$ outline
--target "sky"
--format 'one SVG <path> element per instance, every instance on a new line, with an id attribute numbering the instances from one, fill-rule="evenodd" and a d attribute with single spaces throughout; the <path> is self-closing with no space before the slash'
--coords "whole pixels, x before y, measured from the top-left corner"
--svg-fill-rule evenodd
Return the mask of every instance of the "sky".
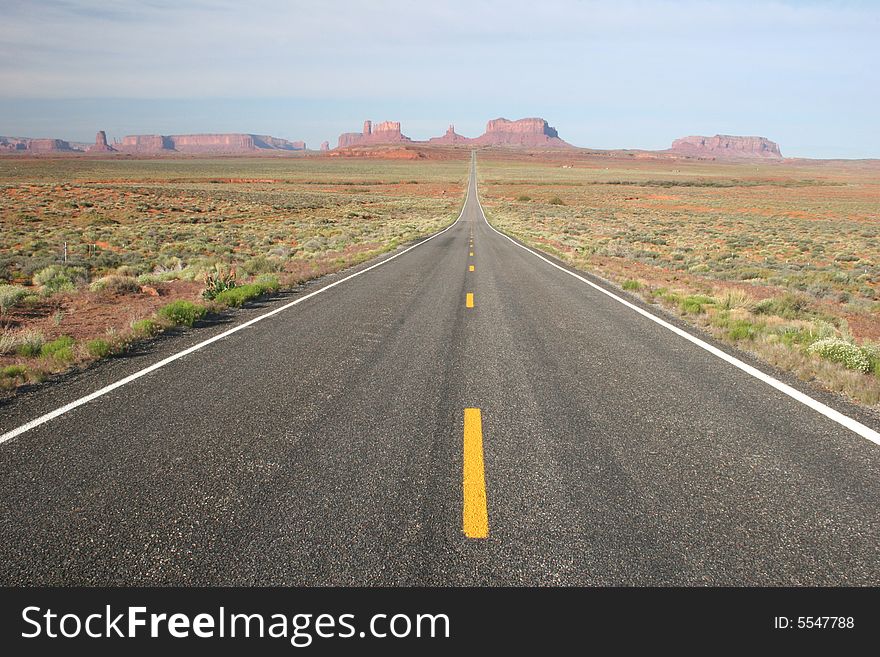
<path id="1" fill-rule="evenodd" d="M 247 132 L 305 141 L 312 148 L 347 131 L 359 131 L 364 119 L 402 121 L 403 132 L 416 140 L 443 134 L 450 122 L 465 136 L 479 136 L 490 118 L 544 117 L 572 145 L 595 148 L 667 148 L 676 137 L 695 134 L 763 135 L 779 143 L 784 155 L 829 158 L 880 157 L 880 0 L 775 1 L 739 0 L 488 1 L 300 0 L 194 0 L 1 0 L 0 5 L 0 135 L 91 141 L 99 128 L 112 139 L 133 133 Z"/>

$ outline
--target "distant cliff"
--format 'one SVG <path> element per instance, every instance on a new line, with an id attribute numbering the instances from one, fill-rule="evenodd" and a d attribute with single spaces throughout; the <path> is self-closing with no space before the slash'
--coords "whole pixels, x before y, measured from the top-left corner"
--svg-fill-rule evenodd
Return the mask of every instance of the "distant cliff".
<path id="1" fill-rule="evenodd" d="M 264 150 L 283 150 L 288 151 L 305 150 L 306 146 L 302 141 L 294 142 L 270 136 L 239 133 L 221 133 L 217 134 L 148 135 L 128 135 L 115 145 L 117 150 L 140 153 L 158 153 L 174 151 L 185 153 L 237 153 L 258 152 Z"/>
<path id="2" fill-rule="evenodd" d="M 466 144 L 474 141 L 455 132 L 454 125 L 450 124 L 450 125 L 446 132 L 443 136 L 430 138 L 428 141 L 432 144 Z"/>
<path id="3" fill-rule="evenodd" d="M 513 121 L 503 118 L 488 121 L 485 133 L 477 138 L 468 138 L 456 133 L 452 125 L 443 136 L 431 138 L 428 143 L 437 144 L 468 144 L 478 146 L 521 147 L 528 148 L 548 148 L 571 147 L 571 145 L 559 138 L 557 130 L 550 126 L 543 118 L 526 118 Z"/>
<path id="4" fill-rule="evenodd" d="M 342 148 L 354 146 L 410 142 L 412 140 L 401 133 L 401 129 L 400 122 L 385 121 L 377 124 L 374 126 L 370 120 L 366 120 L 361 133 L 344 133 L 339 136 L 337 147 Z"/>
<path id="5" fill-rule="evenodd" d="M 677 154 L 701 157 L 710 157 L 723 159 L 752 158 L 781 159 L 782 155 L 778 144 L 764 137 L 748 136 L 715 135 L 711 137 L 703 136 L 690 136 L 674 140 L 670 151 Z"/>
<path id="6" fill-rule="evenodd" d="M 67 141 L 59 139 L 49 138 L 43 138 L 9 137 L 0 136 L 0 151 L 41 153 L 64 152 L 80 152 L 81 149 Z"/>

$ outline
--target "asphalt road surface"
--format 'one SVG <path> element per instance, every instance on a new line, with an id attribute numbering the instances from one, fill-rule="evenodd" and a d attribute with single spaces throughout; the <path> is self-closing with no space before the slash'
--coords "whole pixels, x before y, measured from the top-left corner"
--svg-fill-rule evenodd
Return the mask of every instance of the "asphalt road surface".
<path id="1" fill-rule="evenodd" d="M 157 341 L 154 349 L 126 356 L 0 405 L 0 435 L 209 338 L 338 281 L 344 281 L 131 381 L 0 443 L 0 584 L 567 585 L 739 584 L 776 585 L 880 584 L 880 446 L 538 257 L 493 230 L 483 218 L 472 173 L 462 217 L 448 230 L 347 281 L 348 272 L 317 282 L 290 296 L 247 309 L 229 322 Z M 877 430 L 876 419 L 838 400 L 820 399 Z"/>

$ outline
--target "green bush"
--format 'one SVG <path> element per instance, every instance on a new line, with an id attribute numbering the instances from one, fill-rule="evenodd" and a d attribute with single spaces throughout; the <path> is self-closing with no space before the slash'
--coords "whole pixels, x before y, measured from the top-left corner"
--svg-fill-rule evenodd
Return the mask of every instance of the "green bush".
<path id="1" fill-rule="evenodd" d="M 195 322 L 203 317 L 207 311 L 205 307 L 186 300 L 176 300 L 159 309 L 158 314 L 165 319 L 176 325 L 191 327 Z"/>
<path id="2" fill-rule="evenodd" d="M 553 197 L 549 199 L 548 203 L 552 205 L 561 205 L 559 206 L 565 205 L 564 201 L 558 196 L 553 196 Z"/>
<path id="3" fill-rule="evenodd" d="M 232 307 L 239 307 L 248 301 L 259 297 L 265 294 L 275 292 L 280 288 L 280 283 L 277 277 L 272 275 L 262 275 L 256 279 L 253 283 L 242 285 L 224 291 L 220 293 L 215 297 L 215 301 L 221 304 Z"/>
<path id="4" fill-rule="evenodd" d="M 690 295 L 680 300 L 679 305 L 680 310 L 686 314 L 700 314 L 704 312 L 704 306 L 708 305 L 712 305 L 716 302 L 713 298 L 702 295 Z"/>
<path id="5" fill-rule="evenodd" d="M 262 286 L 255 284 L 247 284 L 231 289 L 227 290 L 217 295 L 215 300 L 219 303 L 232 307 L 239 307 L 249 300 L 256 298 L 264 294 L 264 290 Z"/>
<path id="6" fill-rule="evenodd" d="M 516 201 L 523 202 L 527 202 L 532 200 L 531 197 L 525 194 L 521 194 L 516 197 Z"/>
<path id="7" fill-rule="evenodd" d="M 40 355 L 44 340 L 43 334 L 38 331 L 26 331 L 16 336 L 17 346 L 16 350 L 18 355 L 26 357 L 34 357 Z"/>
<path id="8" fill-rule="evenodd" d="M 627 280 L 623 282 L 622 287 L 625 290 L 632 291 L 636 291 L 642 288 L 641 283 L 635 280 Z"/>
<path id="9" fill-rule="evenodd" d="M 97 359 L 105 358 L 113 353 L 113 347 L 108 341 L 101 339 L 96 339 L 89 341 L 86 345 L 86 349 L 90 356 Z"/>
<path id="10" fill-rule="evenodd" d="M 25 366 L 17 365 L 10 365 L 0 369 L 0 377 L 5 378 L 24 378 L 27 372 L 27 368 Z"/>
<path id="11" fill-rule="evenodd" d="M 24 299 L 29 293 L 25 287 L 17 285 L 0 284 L 0 314 L 4 314 Z"/>
<path id="12" fill-rule="evenodd" d="M 822 339 L 810 345 L 807 350 L 810 353 L 840 364 L 847 368 L 868 374 L 871 368 L 871 361 L 868 355 L 858 346 L 839 338 L 830 337 Z"/>
<path id="13" fill-rule="evenodd" d="M 145 319 L 132 322 L 131 327 L 136 334 L 147 337 L 153 337 L 161 332 L 162 328 L 160 324 L 155 320 L 147 318 Z"/>
<path id="14" fill-rule="evenodd" d="M 50 265 L 37 272 L 33 277 L 33 281 L 34 285 L 40 287 L 43 292 L 47 294 L 74 290 L 77 284 L 87 281 L 87 274 L 84 268 L 64 265 Z"/>
<path id="15" fill-rule="evenodd" d="M 746 320 L 736 320 L 729 322 L 726 337 L 730 340 L 734 341 L 745 340 L 752 340 L 759 332 L 757 326 Z"/>
<path id="16" fill-rule="evenodd" d="M 50 357 L 60 361 L 72 361 L 74 357 L 73 348 L 75 341 L 71 336 L 62 336 L 52 341 L 44 343 L 40 351 L 40 355 L 44 357 Z"/>

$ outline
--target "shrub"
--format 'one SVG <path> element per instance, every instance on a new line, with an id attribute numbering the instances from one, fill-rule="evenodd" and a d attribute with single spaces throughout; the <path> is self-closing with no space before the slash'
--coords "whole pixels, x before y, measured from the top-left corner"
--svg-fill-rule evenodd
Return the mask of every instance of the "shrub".
<path id="1" fill-rule="evenodd" d="M 880 378 L 880 345 L 870 343 L 862 344 L 861 350 L 869 361 L 869 371 Z"/>
<path id="2" fill-rule="evenodd" d="M 714 304 L 715 300 L 710 297 L 702 295 L 689 295 L 680 300 L 679 305 L 680 310 L 686 314 L 700 314 L 704 312 L 704 306 Z"/>
<path id="3" fill-rule="evenodd" d="M 205 288 L 202 295 L 205 299 L 212 300 L 216 298 L 221 293 L 236 287 L 236 274 L 234 270 L 224 271 L 218 267 L 214 272 L 209 272 L 205 277 Z"/>
<path id="4" fill-rule="evenodd" d="M 133 277 L 115 274 L 111 274 L 100 278 L 94 281 L 90 286 L 91 292 L 99 292 L 111 294 L 118 294 L 122 295 L 140 292 L 141 286 L 137 279 Z"/>
<path id="5" fill-rule="evenodd" d="M 47 294 L 74 290 L 77 284 L 87 281 L 87 275 L 84 268 L 64 265 L 50 265 L 37 272 L 33 277 L 33 281 L 34 285 L 40 287 L 43 292 Z"/>
<path id="6" fill-rule="evenodd" d="M 242 265 L 242 269 L 249 275 L 253 275 L 278 272 L 282 271 L 284 267 L 284 262 L 282 259 L 275 257 L 257 256 L 247 261 Z"/>
<path id="7" fill-rule="evenodd" d="M 215 300 L 219 303 L 233 307 L 239 307 L 249 300 L 256 298 L 264 294 L 264 290 L 262 286 L 255 284 L 247 284 L 223 292 L 217 295 Z"/>
<path id="8" fill-rule="evenodd" d="M 113 353 L 113 347 L 108 341 L 101 339 L 96 339 L 89 341 L 86 345 L 86 349 L 89 355 L 97 359 L 105 358 Z"/>
<path id="9" fill-rule="evenodd" d="M 162 328 L 159 323 L 152 319 L 145 319 L 132 322 L 131 327 L 136 334 L 146 337 L 153 337 L 161 332 Z"/>
<path id="10" fill-rule="evenodd" d="M 782 297 L 762 300 L 755 304 L 752 311 L 757 315 L 775 315 L 787 319 L 797 319 L 809 314 L 809 304 L 807 299 L 791 294 L 787 294 Z"/>
<path id="11" fill-rule="evenodd" d="M 265 294 L 277 291 L 280 287 L 280 283 L 277 277 L 272 275 L 264 275 L 259 277 L 252 283 L 239 286 L 223 291 L 216 296 L 215 301 L 221 304 L 232 307 L 239 307 L 248 301 L 259 297 Z"/>
<path id="12" fill-rule="evenodd" d="M 254 284 L 258 285 L 263 289 L 264 293 L 272 293 L 276 292 L 280 289 L 281 285 L 277 276 L 269 274 L 264 274 L 255 278 Z"/>
<path id="13" fill-rule="evenodd" d="M 718 307 L 724 310 L 730 310 L 747 307 L 751 304 L 751 299 L 745 292 L 735 289 L 733 290 L 729 290 L 720 301 Z"/>
<path id="14" fill-rule="evenodd" d="M 44 341 L 43 333 L 33 330 L 22 332 L 16 336 L 16 351 L 19 355 L 27 357 L 34 357 L 40 354 Z"/>
<path id="15" fill-rule="evenodd" d="M 24 378 L 27 372 L 27 368 L 25 366 L 17 365 L 10 365 L 0 369 L 0 377 L 12 379 L 15 378 Z"/>
<path id="16" fill-rule="evenodd" d="M 827 360 L 838 363 L 849 369 L 865 373 L 869 372 L 871 365 L 869 357 L 856 345 L 839 338 L 832 337 L 823 339 L 813 343 L 807 349 L 808 353 L 817 355 Z"/>
<path id="17" fill-rule="evenodd" d="M 559 206 L 565 205 L 564 201 L 558 196 L 553 196 L 553 197 L 549 199 L 548 203 L 552 205 L 561 205 Z"/>
<path id="18" fill-rule="evenodd" d="M 43 343 L 40 353 L 41 356 L 53 358 L 60 361 L 70 361 L 74 359 L 73 348 L 75 341 L 71 336 L 62 336 L 52 341 L 44 344 Z"/>
<path id="19" fill-rule="evenodd" d="M 641 283 L 635 280 L 627 280 L 623 282 L 622 287 L 624 290 L 635 291 L 639 290 L 642 286 Z"/>
<path id="20" fill-rule="evenodd" d="M 757 326 L 746 320 L 734 320 L 729 323 L 729 327 L 725 336 L 730 340 L 734 341 L 745 340 L 752 340 L 757 335 L 758 331 Z"/>
<path id="21" fill-rule="evenodd" d="M 13 333 L 9 331 L 3 331 L 0 335 L 0 355 L 10 354 L 15 352 L 18 346 L 18 337 Z"/>
<path id="22" fill-rule="evenodd" d="M 176 325 L 191 327 L 195 322 L 203 317 L 207 311 L 205 307 L 186 300 L 176 300 L 159 309 L 158 314 L 167 320 Z"/>
<path id="23" fill-rule="evenodd" d="M 24 299 L 29 293 L 25 287 L 18 285 L 14 285 L 0 284 L 0 314 L 4 314 Z"/>
<path id="24" fill-rule="evenodd" d="M 532 200 L 531 197 L 525 194 L 521 194 L 516 197 L 516 201 L 523 202 L 527 202 Z"/>

